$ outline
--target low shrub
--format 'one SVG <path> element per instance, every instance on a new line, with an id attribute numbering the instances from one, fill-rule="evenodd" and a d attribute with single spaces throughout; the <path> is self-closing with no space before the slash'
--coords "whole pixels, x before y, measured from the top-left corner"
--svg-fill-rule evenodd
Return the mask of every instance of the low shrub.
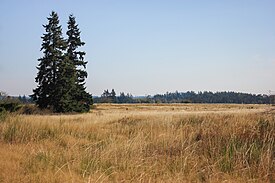
<path id="1" fill-rule="evenodd" d="M 20 101 L 16 100 L 18 99 L 6 98 L 8 99 L 5 99 L 1 101 L 0 102 L 0 108 L 4 108 L 6 111 L 10 112 L 14 112 L 20 109 L 21 105 L 20 106 Z"/>

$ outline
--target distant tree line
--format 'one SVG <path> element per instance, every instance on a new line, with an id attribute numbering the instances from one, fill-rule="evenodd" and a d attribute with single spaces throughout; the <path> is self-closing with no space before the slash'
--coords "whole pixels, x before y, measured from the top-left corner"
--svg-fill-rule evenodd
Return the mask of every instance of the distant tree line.
<path id="1" fill-rule="evenodd" d="M 206 91 L 197 93 L 193 91 L 181 92 L 175 91 L 177 92 L 168 92 L 164 94 L 157 94 L 153 96 L 149 96 L 139 97 L 133 98 L 132 94 L 121 92 L 119 96 L 116 96 L 115 90 L 113 88 L 112 91 L 104 90 L 103 94 L 99 97 L 93 99 L 95 103 L 225 103 L 248 104 L 269 104 L 273 102 L 272 96 L 264 95 L 260 94 L 256 95 L 257 94 L 252 94 L 236 92 L 210 92 Z"/>
<path id="2" fill-rule="evenodd" d="M 110 93 L 108 89 L 106 90 L 104 90 L 101 96 L 102 97 L 96 97 L 93 99 L 94 103 L 137 103 L 137 101 L 133 98 L 132 94 L 128 93 L 126 94 L 123 92 L 121 92 L 119 96 L 116 96 L 116 93 L 114 89 L 112 89 Z"/>
<path id="3" fill-rule="evenodd" d="M 177 91 L 173 93 L 159 94 L 158 94 L 152 97 L 152 100 L 157 103 L 222 103 L 253 104 L 268 104 L 270 103 L 270 99 L 268 95 L 264 95 L 258 94 L 260 95 L 244 93 L 236 92 L 207 92 L 209 91 L 200 92 L 196 93 L 192 91 L 184 92 L 177 92 Z"/>

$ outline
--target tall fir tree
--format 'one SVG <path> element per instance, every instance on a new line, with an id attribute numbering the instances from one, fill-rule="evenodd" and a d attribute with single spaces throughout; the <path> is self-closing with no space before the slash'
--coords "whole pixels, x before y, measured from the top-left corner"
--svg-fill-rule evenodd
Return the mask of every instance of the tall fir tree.
<path id="1" fill-rule="evenodd" d="M 59 19 L 57 13 L 53 11 L 48 19 L 48 24 L 43 26 L 45 29 L 46 33 L 43 34 L 42 39 L 42 44 L 41 51 L 43 51 L 44 56 L 38 59 L 39 63 L 38 68 L 38 73 L 35 80 L 38 84 L 37 88 L 33 90 L 33 95 L 31 95 L 32 98 L 40 108 L 48 108 L 53 107 L 56 102 L 58 102 L 55 94 L 57 83 L 58 71 L 58 67 L 64 59 L 63 51 L 64 52 L 66 48 L 66 42 L 62 36 L 62 29 L 59 23 Z"/>
<path id="2" fill-rule="evenodd" d="M 92 103 L 92 97 L 88 92 L 87 94 L 85 84 L 85 80 L 87 77 L 87 72 L 85 71 L 86 67 L 87 61 L 84 60 L 85 52 L 79 50 L 79 48 L 85 44 L 81 39 L 80 37 L 80 33 L 81 33 L 79 29 L 74 16 L 70 14 L 68 22 L 68 29 L 66 33 L 68 37 L 67 40 L 67 51 L 66 56 L 70 62 L 74 65 L 75 69 L 75 87 L 72 88 L 72 96 L 74 101 L 74 107 L 77 112 L 83 112 L 88 111 L 90 110 L 90 106 Z"/>
<path id="3" fill-rule="evenodd" d="M 92 96 L 85 91 L 85 80 L 87 77 L 87 72 L 85 71 L 87 62 L 84 59 L 85 52 L 79 51 L 78 48 L 86 44 L 80 40 L 80 32 L 76 23 L 75 18 L 71 14 L 69 17 L 67 34 L 69 39 L 65 40 L 62 36 L 62 30 L 59 22 L 57 13 L 52 12 L 47 20 L 49 21 L 47 25 L 43 25 L 46 31 L 41 38 L 43 39 L 41 51 L 45 54 L 42 58 L 38 59 L 39 63 L 38 68 L 38 73 L 35 79 L 38 84 L 37 88 L 33 90 L 32 98 L 40 108 L 49 108 L 56 112 L 86 112 L 90 110 L 90 106 L 92 103 Z"/>
<path id="4" fill-rule="evenodd" d="M 82 112 L 77 109 L 77 102 L 74 97 L 76 89 L 76 70 L 74 65 L 72 61 L 67 58 L 69 57 L 65 56 L 64 55 L 64 59 L 59 65 L 57 75 L 57 81 L 55 91 L 54 90 L 56 101 L 53 105 L 53 108 L 55 112 Z"/>

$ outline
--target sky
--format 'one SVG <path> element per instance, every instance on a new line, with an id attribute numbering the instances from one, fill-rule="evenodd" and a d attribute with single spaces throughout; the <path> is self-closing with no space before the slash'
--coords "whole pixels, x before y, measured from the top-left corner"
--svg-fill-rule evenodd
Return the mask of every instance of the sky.
<path id="1" fill-rule="evenodd" d="M 71 13 L 75 16 L 81 32 L 81 38 L 86 44 L 80 49 L 86 52 L 87 67 L 88 77 L 86 81 L 87 91 L 96 96 L 101 95 L 104 90 L 114 88 L 117 93 L 122 92 L 131 93 L 136 96 L 178 91 L 232 91 L 259 94 L 268 94 L 269 89 L 275 91 L 275 18 L 275 0 L 157 0 L 39 0 L 0 0 L 0 91 L 4 91 L 10 95 L 29 95 L 36 86 L 35 79 L 37 72 L 38 58 L 44 56 L 40 50 L 42 41 L 41 36 L 45 31 L 42 25 L 48 23 L 47 19 L 52 10 L 57 12 L 63 29 L 64 37 L 67 26 L 68 17 Z"/>

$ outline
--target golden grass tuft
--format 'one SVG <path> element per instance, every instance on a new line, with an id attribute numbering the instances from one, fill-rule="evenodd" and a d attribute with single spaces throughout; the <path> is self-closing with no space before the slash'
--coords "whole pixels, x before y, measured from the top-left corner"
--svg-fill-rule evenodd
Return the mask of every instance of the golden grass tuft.
<path id="1" fill-rule="evenodd" d="M 101 104 L 89 113 L 76 115 L 19 115 L 9 116 L 0 122 L 0 182 L 220 182 L 224 181 L 233 182 L 275 182 L 275 119 L 274 108 L 264 105 L 186 104 L 152 105 L 154 104 L 124 105 Z"/>

